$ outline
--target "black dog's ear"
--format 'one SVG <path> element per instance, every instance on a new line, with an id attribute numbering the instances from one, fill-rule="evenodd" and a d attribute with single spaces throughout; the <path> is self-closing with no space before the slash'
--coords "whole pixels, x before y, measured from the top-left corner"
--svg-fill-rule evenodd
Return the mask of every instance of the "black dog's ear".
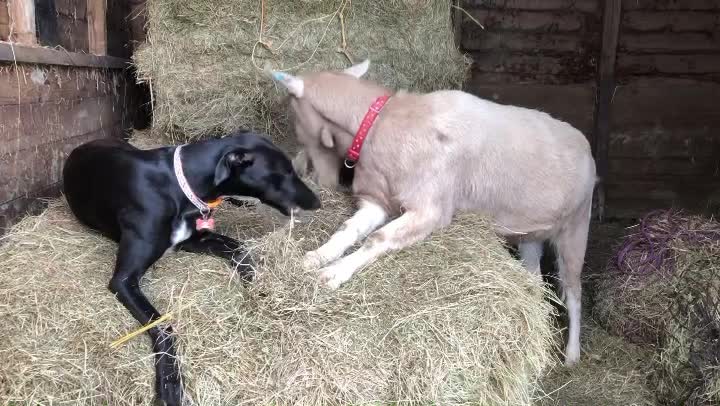
<path id="1" fill-rule="evenodd" d="M 220 159 L 216 166 L 215 172 L 214 183 L 216 186 L 228 179 L 233 168 L 250 166 L 254 160 L 254 156 L 253 154 L 238 150 L 234 150 L 227 153 Z"/>

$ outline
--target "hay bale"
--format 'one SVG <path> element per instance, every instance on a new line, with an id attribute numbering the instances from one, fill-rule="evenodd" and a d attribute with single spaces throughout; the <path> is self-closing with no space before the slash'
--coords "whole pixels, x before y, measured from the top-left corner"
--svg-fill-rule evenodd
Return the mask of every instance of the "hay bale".
<path id="1" fill-rule="evenodd" d="M 385 257 L 335 293 L 318 287 L 315 274 L 301 271 L 297 265 L 304 250 L 316 247 L 352 211 L 347 196 L 322 191 L 324 209 L 289 223 L 266 208 L 221 207 L 218 223 L 228 235 L 256 238 L 252 244 L 260 273 L 255 283 L 244 287 L 222 260 L 183 252 L 166 255 L 146 274 L 143 289 L 162 312 L 173 311 L 188 395 L 199 405 L 240 404 L 262 405 L 387 404 L 397 401 L 434 402 L 445 405 L 474 404 L 530 404 L 540 373 L 554 362 L 551 294 L 540 282 L 523 270 L 479 217 L 463 215 L 451 226 L 411 249 Z M 117 245 L 79 226 L 63 200 L 56 200 L 41 215 L 25 218 L 5 236 L 0 251 L 0 368 L 0 401 L 4 402 L 67 402 L 73 404 L 150 405 L 154 372 L 147 338 L 136 338 L 117 350 L 109 350 L 109 342 L 137 328 L 135 321 L 106 289 L 113 265 Z"/>
<path id="2" fill-rule="evenodd" d="M 718 387 L 720 383 L 720 299 L 720 223 L 697 216 L 686 216 L 676 211 L 657 211 L 645 217 L 634 232 L 626 238 L 598 282 L 594 315 L 609 331 L 636 343 L 654 346 L 658 350 L 653 364 L 656 371 L 652 378 L 659 400 L 670 403 L 699 404 L 720 402 Z"/>
<path id="3" fill-rule="evenodd" d="M 676 270 L 677 276 L 673 281 L 673 290 L 670 296 L 670 303 L 665 330 L 659 339 L 659 352 L 655 360 L 656 372 L 653 377 L 657 387 L 657 392 L 666 404 L 709 405 L 720 405 L 720 244 L 715 243 L 699 249 L 691 246 L 682 247 L 683 251 L 677 258 Z M 720 227 L 718 233 L 720 243 Z"/>
<path id="4" fill-rule="evenodd" d="M 148 43 L 133 56 L 141 77 L 151 82 L 154 93 L 154 125 L 160 132 L 171 131 L 175 138 L 186 140 L 245 127 L 264 131 L 279 141 L 287 132 L 285 111 L 274 84 L 266 74 L 268 69 L 297 71 L 348 67 L 350 63 L 347 54 L 356 62 L 369 57 L 373 63 L 369 78 L 393 87 L 427 91 L 442 88 L 460 87 L 469 62 L 456 48 L 451 25 L 451 2 L 438 0 L 394 0 L 390 1 L 340 0 L 289 1 L 281 0 L 148 0 Z M 347 53 L 342 53 L 343 27 Z"/>

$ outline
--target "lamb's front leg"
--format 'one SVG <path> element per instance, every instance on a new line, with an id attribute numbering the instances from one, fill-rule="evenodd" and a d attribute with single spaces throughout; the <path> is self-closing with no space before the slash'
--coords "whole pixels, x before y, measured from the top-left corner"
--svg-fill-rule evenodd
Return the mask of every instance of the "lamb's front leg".
<path id="1" fill-rule="evenodd" d="M 355 273 L 388 251 L 401 249 L 422 240 L 432 233 L 435 229 L 443 225 L 439 211 L 426 209 L 422 211 L 409 211 L 372 234 L 364 244 L 355 252 L 322 269 L 320 277 L 321 282 L 333 289 L 348 281 Z"/>
<path id="2" fill-rule="evenodd" d="M 341 257 L 345 251 L 358 241 L 364 238 L 387 221 L 388 214 L 382 207 L 372 202 L 363 199 L 359 204 L 359 210 L 349 219 L 332 236 L 327 242 L 316 250 L 308 252 L 305 256 L 303 264 L 305 269 L 316 269 Z"/>

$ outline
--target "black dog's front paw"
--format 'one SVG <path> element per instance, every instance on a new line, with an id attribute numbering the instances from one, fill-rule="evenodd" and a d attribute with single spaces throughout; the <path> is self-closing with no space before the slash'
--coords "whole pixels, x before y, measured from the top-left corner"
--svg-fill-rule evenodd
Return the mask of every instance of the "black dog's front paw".
<path id="1" fill-rule="evenodd" d="M 253 280 L 255 272 L 256 266 L 254 262 L 251 258 L 249 253 L 245 251 L 238 251 L 232 256 L 231 263 L 238 275 L 245 281 L 249 282 Z"/>
<path id="2" fill-rule="evenodd" d="M 183 392 L 182 381 L 180 371 L 174 359 L 164 355 L 158 359 L 156 367 L 156 393 L 155 404 L 161 406 L 182 406 L 183 396 Z"/>

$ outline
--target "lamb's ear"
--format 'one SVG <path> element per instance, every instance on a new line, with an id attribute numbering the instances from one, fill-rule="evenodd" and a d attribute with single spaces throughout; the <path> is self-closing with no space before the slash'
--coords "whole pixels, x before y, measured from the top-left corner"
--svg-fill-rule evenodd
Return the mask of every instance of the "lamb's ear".
<path id="1" fill-rule="evenodd" d="M 273 79 L 278 82 L 282 84 L 287 89 L 289 93 L 298 98 L 300 98 L 303 96 L 304 86 L 304 81 L 301 79 L 292 75 L 283 72 L 275 71 L 272 74 Z"/>
<path id="2" fill-rule="evenodd" d="M 349 75 L 356 77 L 354 78 L 359 78 L 366 74 L 369 68 L 370 61 L 371 60 L 367 59 L 362 62 L 345 69 L 342 72 Z"/>
<path id="3" fill-rule="evenodd" d="M 329 149 L 334 147 L 334 139 L 332 134 L 325 125 L 323 127 L 320 134 L 320 138 L 322 145 Z"/>

